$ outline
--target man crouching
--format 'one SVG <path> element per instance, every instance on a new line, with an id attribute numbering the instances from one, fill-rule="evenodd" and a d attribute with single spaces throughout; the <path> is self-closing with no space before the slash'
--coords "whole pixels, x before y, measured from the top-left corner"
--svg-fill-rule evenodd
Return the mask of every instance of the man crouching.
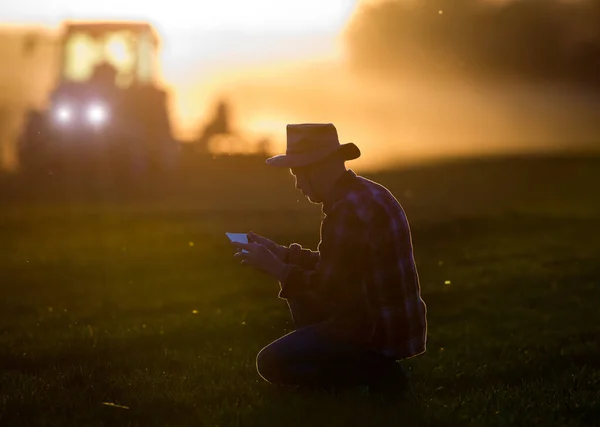
<path id="1" fill-rule="evenodd" d="M 340 144 L 333 124 L 300 124 L 287 126 L 287 153 L 267 159 L 268 165 L 290 168 L 296 180 L 296 187 L 313 203 L 321 204 L 324 215 L 321 225 L 321 238 L 316 252 L 306 249 L 295 243 L 287 247 L 279 245 L 264 237 L 249 233 L 249 243 L 233 243 L 240 250 L 235 254 L 242 262 L 272 275 L 280 281 L 279 297 L 287 300 L 296 329 L 265 347 L 257 356 L 257 369 L 262 377 L 273 384 L 328 389 L 336 389 L 364 385 L 373 393 L 401 392 L 407 384 L 407 375 L 399 361 L 425 352 L 427 331 L 426 306 L 421 296 L 418 274 L 414 259 L 410 227 L 403 208 L 387 189 L 346 169 L 345 161 L 359 158 L 360 150 L 352 143 Z"/>

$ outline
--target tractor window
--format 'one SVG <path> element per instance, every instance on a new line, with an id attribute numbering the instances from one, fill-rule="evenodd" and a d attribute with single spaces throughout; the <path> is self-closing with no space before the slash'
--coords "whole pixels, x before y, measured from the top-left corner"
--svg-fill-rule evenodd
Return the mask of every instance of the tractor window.
<path id="1" fill-rule="evenodd" d="M 64 63 L 64 75 L 67 80 L 76 81 L 84 81 L 89 79 L 92 75 L 97 65 L 101 61 L 102 53 L 98 48 L 96 41 L 87 34 L 80 33 L 78 34 L 73 34 L 66 43 L 66 49 Z"/>
<path id="2" fill-rule="evenodd" d="M 65 45 L 64 76 L 66 80 L 77 82 L 84 82 L 90 80 L 99 66 L 106 64 L 116 71 L 116 84 L 121 87 L 130 86 L 140 73 L 136 68 L 136 55 L 141 59 L 150 53 L 145 51 L 136 52 L 136 44 L 135 36 L 129 31 L 109 32 L 101 36 L 93 37 L 85 33 L 77 33 L 70 36 Z"/>
<path id="3" fill-rule="evenodd" d="M 150 35 L 146 33 L 142 33 L 139 37 L 138 42 L 138 63 L 137 78 L 142 83 L 152 83 L 154 78 L 155 60 L 155 46 Z"/>
<path id="4" fill-rule="evenodd" d="M 104 41 L 105 55 L 105 60 L 117 70 L 117 80 L 116 82 L 119 86 L 126 87 L 130 85 L 134 77 L 135 56 L 133 50 L 132 34 L 125 32 L 120 32 L 109 35 Z"/>

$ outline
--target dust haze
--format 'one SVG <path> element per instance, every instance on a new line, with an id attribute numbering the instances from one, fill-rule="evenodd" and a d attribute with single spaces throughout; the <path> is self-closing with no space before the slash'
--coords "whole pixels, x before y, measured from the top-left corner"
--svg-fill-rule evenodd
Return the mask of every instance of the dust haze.
<path id="1" fill-rule="evenodd" d="M 18 164 L 16 145 L 23 125 L 26 112 L 30 109 L 43 108 L 47 101 L 47 97 L 51 90 L 56 78 L 57 61 L 56 48 L 53 37 L 49 31 L 40 28 L 32 29 L 17 27 L 8 27 L 0 31 L 0 58 L 2 62 L 0 69 L 0 169 L 13 170 L 17 168 Z M 39 37 L 39 48 L 34 55 L 28 55 L 27 50 L 30 36 L 35 30 Z"/>
<path id="2" fill-rule="evenodd" d="M 311 64 L 296 64 L 244 74 L 222 85 L 238 109 L 239 116 L 246 126 L 272 131 L 282 141 L 285 122 L 332 121 L 338 125 L 342 139 L 355 141 L 363 148 L 364 157 L 357 163 L 367 168 L 452 157 L 566 151 L 599 150 L 600 143 L 600 1 L 542 1 L 486 2 L 476 0 L 440 1 L 378 1 L 358 9 L 342 37 L 343 61 L 316 61 Z"/>
<path id="3" fill-rule="evenodd" d="M 192 140 L 216 99 L 226 99 L 232 108 L 235 125 L 243 133 L 270 136 L 276 150 L 285 149 L 285 123 L 314 122 L 335 122 L 342 141 L 355 141 L 361 148 L 364 156 L 353 165 L 358 169 L 373 169 L 455 157 L 558 151 L 596 151 L 600 149 L 600 1 L 519 0 L 503 1 L 456 0 L 452 2 L 437 0 L 389 1 L 366 2 L 359 7 L 340 36 L 340 50 L 336 55 L 293 62 L 272 60 L 251 66 L 216 69 L 210 77 L 203 69 L 186 70 L 186 80 L 166 82 L 173 89 L 171 111 L 174 126 L 183 142 Z M 51 88 L 53 75 L 41 66 L 53 63 L 49 49 L 26 64 L 17 54 L 19 45 L 5 35 L 0 42 L 0 55 L 8 65 L 0 69 L 0 122 L 4 165 L 15 163 L 12 147 L 19 128 L 19 112 L 30 106 L 43 104 L 45 93 Z M 319 51 L 318 40 L 313 40 L 315 51 Z"/>
<path id="4" fill-rule="evenodd" d="M 372 168 L 455 157 L 571 150 L 590 150 L 596 148 L 600 129 L 597 115 L 600 107 L 597 96 L 582 89 L 565 86 L 550 86 L 530 83 L 476 84 L 460 79 L 441 81 L 405 80 L 397 82 L 375 81 L 366 82 L 339 65 L 328 65 L 307 70 L 284 73 L 270 79 L 240 79 L 232 82 L 230 89 L 240 126 L 271 133 L 282 148 L 286 123 L 331 121 L 336 124 L 342 140 L 356 142 L 363 150 L 363 157 L 357 162 L 361 167 Z"/>

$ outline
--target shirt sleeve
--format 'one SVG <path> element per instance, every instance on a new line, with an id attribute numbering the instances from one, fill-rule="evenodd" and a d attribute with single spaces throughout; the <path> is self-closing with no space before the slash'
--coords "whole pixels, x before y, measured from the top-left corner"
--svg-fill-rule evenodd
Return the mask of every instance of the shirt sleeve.
<path id="1" fill-rule="evenodd" d="M 356 250 L 362 246 L 364 228 L 357 217 L 348 206 L 340 206 L 324 219 L 321 228 L 321 240 L 319 244 L 319 258 L 314 269 L 305 269 L 298 265 L 289 265 L 285 277 L 280 281 L 281 289 L 279 297 L 285 299 L 301 297 L 307 297 L 318 300 L 331 292 L 331 287 L 338 283 L 348 280 L 347 274 L 355 259 Z"/>
<path id="2" fill-rule="evenodd" d="M 300 244 L 294 243 L 289 246 L 287 258 L 286 263 L 288 264 L 295 265 L 303 269 L 310 270 L 315 269 L 320 259 L 320 252 L 304 248 Z"/>

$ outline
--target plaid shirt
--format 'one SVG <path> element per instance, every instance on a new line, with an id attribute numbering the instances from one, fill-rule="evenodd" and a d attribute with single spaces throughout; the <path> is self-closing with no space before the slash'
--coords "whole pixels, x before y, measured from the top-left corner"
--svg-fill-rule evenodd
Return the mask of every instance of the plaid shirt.
<path id="1" fill-rule="evenodd" d="M 281 284 L 280 297 L 286 299 L 306 299 L 325 315 L 324 327 L 335 333 L 360 342 L 387 356 L 402 359 L 424 353 L 426 345 L 426 306 L 421 297 L 419 280 L 414 259 L 410 229 L 404 210 L 394 197 L 385 187 L 359 176 L 349 169 L 336 184 L 332 196 L 323 206 L 324 217 L 321 226 L 321 239 L 317 251 L 306 250 L 297 244 L 290 245 L 287 260 L 289 265 Z"/>

